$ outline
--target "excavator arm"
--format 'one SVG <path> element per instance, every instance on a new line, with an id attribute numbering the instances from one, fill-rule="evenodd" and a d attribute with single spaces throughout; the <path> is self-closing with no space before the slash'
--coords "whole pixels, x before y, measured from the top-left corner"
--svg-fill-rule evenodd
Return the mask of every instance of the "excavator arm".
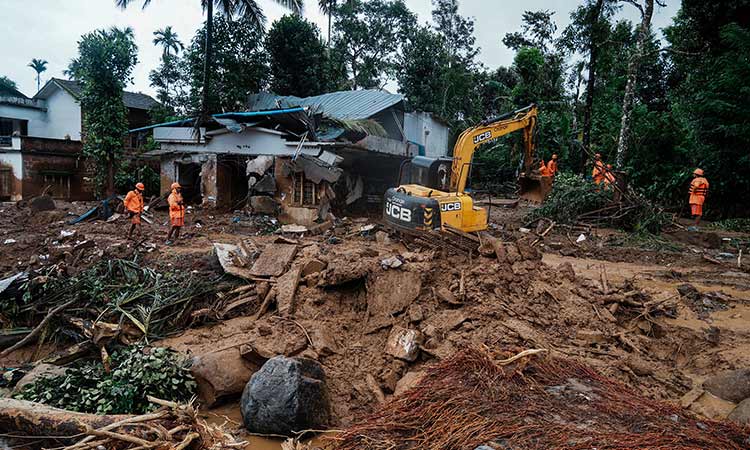
<path id="1" fill-rule="evenodd" d="M 533 104 L 525 108 L 486 120 L 474 127 L 465 130 L 459 137 L 454 147 L 454 156 L 452 164 L 452 169 L 450 187 L 451 192 L 463 193 L 468 179 L 470 165 L 476 148 L 481 144 L 523 129 L 524 145 L 524 173 L 530 173 L 534 150 L 533 134 L 537 121 L 537 106 Z"/>

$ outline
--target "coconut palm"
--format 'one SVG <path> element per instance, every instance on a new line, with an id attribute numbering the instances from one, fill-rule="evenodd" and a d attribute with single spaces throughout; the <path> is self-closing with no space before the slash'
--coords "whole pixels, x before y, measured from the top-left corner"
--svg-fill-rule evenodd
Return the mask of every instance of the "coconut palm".
<path id="1" fill-rule="evenodd" d="M 210 86 L 210 71 L 212 56 L 213 26 L 213 10 L 215 6 L 224 14 L 230 17 L 240 17 L 253 22 L 260 28 L 265 24 L 265 16 L 256 0 L 200 0 L 206 14 L 206 27 L 205 50 L 203 77 L 203 89 L 201 103 L 201 112 L 195 124 L 196 130 L 207 117 L 207 103 Z M 272 0 L 276 3 L 290 9 L 294 12 L 300 14 L 303 8 L 303 0 Z M 123 9 L 137 0 L 114 0 L 117 6 Z M 152 0 L 143 0 L 142 9 L 148 7 Z"/>
<path id="2" fill-rule="evenodd" d="M 331 46 L 332 15 L 338 5 L 339 0 L 318 0 L 319 8 L 322 13 L 328 16 L 328 45 Z M 353 3 L 353 0 L 344 0 L 344 3 L 349 4 Z"/>
<path id="3" fill-rule="evenodd" d="M 157 30 L 153 33 L 154 37 L 153 44 L 159 46 L 159 45 L 163 47 L 164 57 L 170 56 L 172 50 L 176 56 L 184 47 L 182 43 L 179 39 L 177 33 L 173 31 L 171 26 L 168 26 L 163 29 Z"/>
<path id="4" fill-rule="evenodd" d="M 36 72 L 37 76 L 37 92 L 40 88 L 40 74 L 48 69 L 47 68 L 48 61 L 34 58 L 27 66 L 30 67 Z"/>

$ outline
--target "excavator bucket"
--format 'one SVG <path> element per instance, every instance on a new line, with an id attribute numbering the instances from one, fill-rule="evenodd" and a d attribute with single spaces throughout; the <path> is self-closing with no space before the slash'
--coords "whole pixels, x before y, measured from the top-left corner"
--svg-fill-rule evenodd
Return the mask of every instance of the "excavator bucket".
<path id="1" fill-rule="evenodd" d="M 520 189 L 519 193 L 520 197 L 529 201 L 536 203 L 542 203 L 552 190 L 552 177 L 544 177 L 537 175 L 531 175 L 529 176 L 521 176 L 519 179 L 519 185 Z"/>

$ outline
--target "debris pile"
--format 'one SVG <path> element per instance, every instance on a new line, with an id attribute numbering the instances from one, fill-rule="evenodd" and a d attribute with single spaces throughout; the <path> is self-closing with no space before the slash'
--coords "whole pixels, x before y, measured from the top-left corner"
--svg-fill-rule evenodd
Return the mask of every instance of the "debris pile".
<path id="1" fill-rule="evenodd" d="M 585 365 L 567 359 L 531 357 L 529 350 L 507 359 L 501 359 L 503 355 L 473 348 L 462 351 L 430 368 L 418 384 L 372 414 L 335 437 L 337 449 L 401 449 L 418 448 L 426 450 L 471 449 L 483 445 L 496 449 L 519 448 L 529 449 L 574 448 L 642 448 L 681 449 L 690 448 L 741 449 L 750 444 L 745 430 L 732 423 L 699 420 L 680 408 L 644 398 L 622 384 L 602 376 Z"/>
<path id="2" fill-rule="evenodd" d="M 33 444 L 57 443 L 56 447 L 65 450 L 78 450 L 102 448 L 132 449 L 139 448 L 171 448 L 175 449 L 198 448 L 219 450 L 245 447 L 246 443 L 239 441 L 220 427 L 208 424 L 198 417 L 197 409 L 191 404 L 182 404 L 149 397 L 149 401 L 159 409 L 142 415 L 99 415 L 76 413 L 22 400 L 0 399 L 0 429 L 16 431 L 2 436 L 14 442 L 18 437 L 23 445 L 29 444 L 28 437 L 35 437 Z"/>

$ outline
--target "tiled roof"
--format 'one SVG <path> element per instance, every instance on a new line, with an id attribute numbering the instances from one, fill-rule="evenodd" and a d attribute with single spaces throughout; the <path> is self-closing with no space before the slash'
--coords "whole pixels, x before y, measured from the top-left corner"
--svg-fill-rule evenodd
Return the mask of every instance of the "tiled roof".
<path id="1" fill-rule="evenodd" d="M 123 94 L 123 100 L 126 107 L 134 109 L 150 110 L 159 104 L 158 102 L 147 94 L 124 91 Z M 80 98 L 81 86 L 77 81 L 71 80 L 67 80 L 56 78 L 52 78 L 50 82 L 55 83 L 63 89 L 67 91 L 76 98 Z M 43 93 L 47 87 L 47 85 L 36 95 L 44 97 Z"/>

